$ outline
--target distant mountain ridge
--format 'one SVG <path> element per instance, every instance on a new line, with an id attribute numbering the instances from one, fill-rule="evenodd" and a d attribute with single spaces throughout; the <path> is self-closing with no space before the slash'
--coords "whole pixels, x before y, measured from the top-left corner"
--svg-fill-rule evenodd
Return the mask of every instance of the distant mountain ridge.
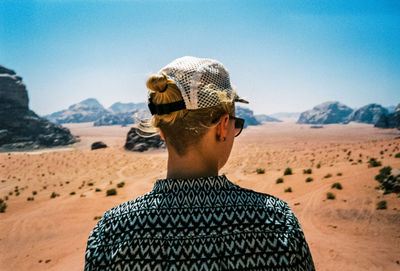
<path id="1" fill-rule="evenodd" d="M 135 124 L 134 116 L 136 115 L 138 119 L 149 118 L 151 115 L 148 109 L 147 103 L 125 103 L 117 102 L 106 109 L 94 98 L 89 98 L 76 104 L 74 104 L 63 110 L 44 116 L 46 118 L 59 124 L 66 123 L 94 122 L 94 126 L 122 125 Z M 259 125 L 264 122 L 277 122 L 281 121 L 266 115 L 254 115 L 253 111 L 247 108 L 236 106 L 236 116 L 246 119 L 245 126 L 250 125 Z"/>
<path id="2" fill-rule="evenodd" d="M 143 103 L 126 103 L 116 102 L 107 109 L 102 106 L 96 98 L 88 98 L 78 103 L 74 104 L 63 110 L 44 116 L 46 118 L 51 121 L 61 124 L 66 123 L 71 123 L 94 122 L 95 126 L 111 125 L 118 124 L 125 125 L 134 123 L 133 114 L 138 112 L 141 117 L 150 114 L 147 109 L 147 104 Z"/>
<path id="3" fill-rule="evenodd" d="M 316 105 L 313 109 L 302 112 L 299 117 L 297 123 L 302 124 L 330 124 L 341 123 L 346 124 L 350 122 L 354 122 L 363 123 L 373 124 L 377 123 L 379 119 L 389 113 L 388 109 L 378 104 L 373 103 L 369 104 L 357 109 L 353 109 L 337 101 L 331 101 Z"/>

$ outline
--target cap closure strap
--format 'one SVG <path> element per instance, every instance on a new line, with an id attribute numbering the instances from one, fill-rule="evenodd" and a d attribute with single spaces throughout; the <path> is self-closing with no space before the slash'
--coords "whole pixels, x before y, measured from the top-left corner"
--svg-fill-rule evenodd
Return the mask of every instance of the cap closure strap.
<path id="1" fill-rule="evenodd" d="M 149 96 L 148 105 L 149 109 L 152 115 L 156 115 L 154 114 L 161 115 L 168 114 L 172 112 L 184 109 L 187 109 L 183 100 L 171 103 L 163 104 L 154 104 Z"/>

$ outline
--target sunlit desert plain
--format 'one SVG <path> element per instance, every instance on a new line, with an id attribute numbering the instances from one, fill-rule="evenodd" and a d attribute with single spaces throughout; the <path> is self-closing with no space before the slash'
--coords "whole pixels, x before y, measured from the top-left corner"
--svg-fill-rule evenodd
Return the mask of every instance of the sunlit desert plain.
<path id="1" fill-rule="evenodd" d="M 259 126 L 248 126 L 236 140 L 229 161 L 221 171 L 233 182 L 243 187 L 270 194 L 287 201 L 300 222 L 311 251 L 317 270 L 400 270 L 400 197 L 395 194 L 386 194 L 375 188 L 380 184 L 374 179 L 382 167 L 400 168 L 400 158 L 395 157 L 400 151 L 400 131 L 395 129 L 379 129 L 367 124 L 327 125 L 319 129 L 313 129 L 309 126 L 285 122 L 281 123 L 269 123 Z M 0 213 L 0 270 L 82 270 L 87 239 L 91 231 L 104 212 L 114 206 L 133 199 L 150 191 L 155 181 L 166 176 L 167 150 L 152 150 L 142 153 L 131 152 L 123 149 L 129 127 L 114 126 L 106 127 L 93 127 L 91 123 L 65 125 L 74 134 L 80 136 L 81 141 L 70 146 L 27 152 L 0 153 L 0 197 L 8 205 L 4 213 Z M 90 151 L 90 144 L 99 140 L 107 144 L 108 148 Z M 368 167 L 371 157 L 381 162 L 381 166 Z M 106 190 L 116 187 L 117 195 L 107 197 Z M 377 209 L 377 203 L 386 200 L 387 209 Z M 343 189 L 332 188 L 333 183 L 339 183 Z M 327 199 L 328 192 L 333 193 L 334 199 Z M 291 168 L 292 174 L 285 175 L 287 168 Z M 279 177 L 284 181 L 277 184 Z"/>

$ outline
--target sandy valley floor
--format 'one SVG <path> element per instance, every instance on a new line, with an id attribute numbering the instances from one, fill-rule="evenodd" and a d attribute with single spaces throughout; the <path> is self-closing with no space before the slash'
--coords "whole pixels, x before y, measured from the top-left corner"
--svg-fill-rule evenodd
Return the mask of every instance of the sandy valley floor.
<path id="1" fill-rule="evenodd" d="M 375 189 L 378 183 L 374 178 L 382 167 L 368 167 L 367 161 L 373 157 L 382 162 L 382 166 L 400 167 L 400 158 L 394 158 L 395 154 L 400 152 L 400 130 L 382 130 L 364 124 L 328 125 L 321 129 L 312 129 L 308 126 L 289 123 L 273 123 L 248 128 L 237 138 L 229 161 L 220 173 L 225 173 L 230 180 L 241 186 L 276 196 L 288 202 L 301 224 L 310 247 L 317 270 L 400 270 L 400 198 L 393 194 L 382 195 L 382 191 Z M 156 179 L 165 177 L 167 152 L 163 150 L 154 150 L 143 153 L 135 153 L 123 150 L 123 146 L 129 127 L 92 127 L 90 123 L 65 125 L 75 134 L 81 136 L 81 142 L 62 148 L 25 153 L 0 153 L 0 198 L 5 199 L 8 206 L 5 213 L 0 213 L 0 270 L 83 270 L 84 254 L 88 236 L 102 214 L 113 206 L 135 198 L 151 190 Z M 91 151 L 89 144 L 99 139 L 108 144 L 109 148 Z M 121 182 L 125 183 L 116 196 L 106 196 L 106 190 L 117 186 Z M 382 200 L 387 200 L 387 210 L 376 210 L 376 203 Z M 292 168 L 294 174 L 284 176 L 283 171 L 288 167 Z M 342 183 L 343 190 L 331 188 L 334 182 Z M 333 192 L 337 197 L 328 201 L 326 192 Z M 256 174 L 256 168 L 266 169 L 264 174 Z M 303 169 L 312 168 L 312 174 L 303 174 Z M 281 177 L 285 182 L 277 184 L 276 180 Z M 304 182 L 307 177 L 313 178 L 312 182 Z M 293 192 L 283 192 L 290 186 Z"/>

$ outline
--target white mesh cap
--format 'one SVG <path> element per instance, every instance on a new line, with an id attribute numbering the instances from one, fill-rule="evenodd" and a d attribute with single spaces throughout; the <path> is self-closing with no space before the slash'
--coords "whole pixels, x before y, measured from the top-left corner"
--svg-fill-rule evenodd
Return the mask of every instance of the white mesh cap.
<path id="1" fill-rule="evenodd" d="M 235 101 L 239 102 L 248 103 L 247 101 L 242 99 L 237 96 L 236 92 L 232 87 L 230 81 L 229 74 L 223 64 L 218 61 L 213 59 L 192 57 L 193 56 L 186 56 L 174 60 L 169 64 L 160 70 L 176 83 L 181 92 L 186 108 L 187 109 L 196 109 L 209 107 L 218 105 L 222 102 L 231 102 Z"/>

